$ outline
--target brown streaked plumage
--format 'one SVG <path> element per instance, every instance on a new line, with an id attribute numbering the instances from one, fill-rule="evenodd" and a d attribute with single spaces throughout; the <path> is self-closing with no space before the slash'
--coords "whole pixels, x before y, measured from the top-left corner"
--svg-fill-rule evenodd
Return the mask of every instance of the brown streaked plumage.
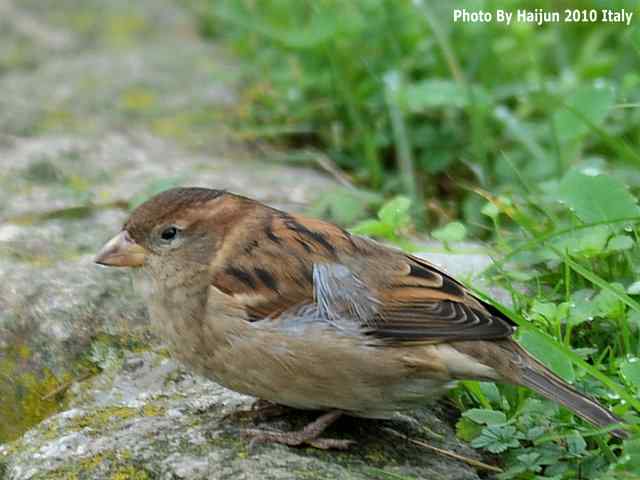
<path id="1" fill-rule="evenodd" d="M 345 448 L 349 442 L 320 438 L 321 431 L 341 414 L 384 419 L 399 411 L 415 408 L 445 390 L 453 379 L 489 380 L 524 385 L 564 405 L 595 425 L 607 426 L 620 421 L 596 401 L 580 393 L 542 365 L 510 338 L 516 328 L 510 319 L 476 297 L 461 284 L 426 261 L 347 232 L 327 222 L 282 212 L 250 199 L 217 190 L 197 188 L 179 188 L 163 192 L 135 209 L 120 234 L 109 242 L 95 260 L 104 265 L 141 267 L 149 273 L 154 287 L 148 301 L 152 322 L 160 335 L 167 340 L 176 357 L 194 370 L 232 389 L 278 404 L 299 408 L 331 411 L 302 431 L 287 433 L 247 432 L 256 439 L 296 445 L 304 443 L 323 448 Z M 616 436 L 625 436 L 624 430 L 612 430 Z"/>

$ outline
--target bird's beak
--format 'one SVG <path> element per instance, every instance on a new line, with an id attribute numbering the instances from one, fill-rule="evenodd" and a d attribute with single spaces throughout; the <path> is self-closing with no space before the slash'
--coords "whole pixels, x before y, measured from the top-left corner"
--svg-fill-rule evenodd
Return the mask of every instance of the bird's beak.
<path id="1" fill-rule="evenodd" d="M 144 265 L 145 259 L 147 252 L 145 249 L 134 241 L 126 230 L 124 230 L 107 242 L 104 246 L 98 253 L 94 259 L 95 263 L 107 266 L 126 267 L 140 267 Z"/>

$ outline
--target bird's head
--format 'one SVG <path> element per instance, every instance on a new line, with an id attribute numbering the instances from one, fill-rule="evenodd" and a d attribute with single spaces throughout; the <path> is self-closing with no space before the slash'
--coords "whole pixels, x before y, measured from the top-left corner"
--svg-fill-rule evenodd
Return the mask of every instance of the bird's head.
<path id="1" fill-rule="evenodd" d="M 220 190 L 200 188 L 175 188 L 161 193 L 143 203 L 133 211 L 120 232 L 105 244 L 94 259 L 96 263 L 107 266 L 124 267 L 152 267 L 175 268 L 179 265 L 209 265 L 221 245 L 227 231 L 241 212 L 244 199 Z"/>

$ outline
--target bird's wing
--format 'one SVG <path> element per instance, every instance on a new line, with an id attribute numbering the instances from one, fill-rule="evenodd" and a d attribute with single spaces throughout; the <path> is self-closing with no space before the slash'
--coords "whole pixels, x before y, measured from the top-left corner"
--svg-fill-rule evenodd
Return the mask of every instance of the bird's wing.
<path id="1" fill-rule="evenodd" d="M 370 334 L 393 341 L 442 341 L 492 339 L 510 337 L 514 331 L 514 324 L 497 310 L 480 300 L 461 284 L 424 260 L 408 255 L 402 255 L 389 273 L 388 281 L 384 287 L 378 291 L 380 306 Z"/>
<path id="2" fill-rule="evenodd" d="M 335 226 L 321 222 L 279 212 L 264 220 L 259 229 L 263 232 L 242 248 L 215 277 L 214 286 L 241 302 L 250 321 L 287 317 L 289 325 L 297 313 L 332 322 L 335 326 L 356 324 L 366 334 L 394 342 L 412 341 L 417 342 L 504 338 L 513 334 L 513 324 L 498 312 L 475 297 L 462 285 L 424 260 L 392 250 L 362 238 L 352 236 Z"/>
<path id="3" fill-rule="evenodd" d="M 338 251 L 349 247 L 351 240 L 350 234 L 336 226 L 321 221 L 288 214 L 273 209 L 261 210 L 259 217 L 251 220 L 251 224 L 246 227 L 252 231 L 250 237 L 237 239 L 232 250 L 225 255 L 226 264 L 218 268 L 213 279 L 213 286 L 230 296 L 246 310 L 248 321 L 256 321 L 268 318 L 275 319 L 285 312 L 291 312 L 295 307 L 314 304 L 314 287 L 313 268 L 314 264 L 337 262 Z"/>

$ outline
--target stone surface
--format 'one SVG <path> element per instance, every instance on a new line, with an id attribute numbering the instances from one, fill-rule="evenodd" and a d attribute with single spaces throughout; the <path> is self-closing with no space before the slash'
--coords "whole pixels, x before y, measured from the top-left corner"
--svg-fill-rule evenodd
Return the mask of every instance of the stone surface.
<path id="1" fill-rule="evenodd" d="M 73 386 L 69 394 L 68 410 L 47 419 L 16 442 L 0 447 L 0 469 L 8 480 L 77 478 L 192 479 L 323 479 L 420 478 L 458 480 L 470 480 L 479 478 L 466 463 L 454 461 L 398 438 L 383 429 L 390 428 L 435 446 L 473 458 L 477 454 L 456 440 L 450 427 L 429 410 L 418 412 L 412 418 L 415 423 L 344 418 L 338 421 L 327 433 L 336 437 L 355 440 L 357 444 L 348 452 L 328 452 L 307 448 L 291 448 L 279 445 L 257 445 L 250 450 L 239 434 L 242 428 L 262 428 L 280 430 L 299 428 L 315 417 L 315 413 L 293 411 L 280 418 L 263 421 L 224 419 L 225 415 L 240 409 L 248 409 L 253 400 L 185 372 L 170 359 L 152 352 L 133 353 L 127 352 L 116 360 L 98 376 Z"/>
<path id="2" fill-rule="evenodd" d="M 0 441 L 11 439 L 61 406 L 49 393 L 90 372 L 95 366 L 86 353 L 100 334 L 127 339 L 124 344 L 144 338 L 145 312 L 127 274 L 100 269 L 90 261 L 100 245 L 118 231 L 130 207 L 158 191 L 177 185 L 207 186 L 243 193 L 284 208 L 298 210 L 334 183 L 316 171 L 267 163 L 250 157 L 246 148 L 231 139 L 223 114 L 235 98 L 231 86 L 234 68 L 215 47 L 202 43 L 195 34 L 192 17 L 170 0 L 123 1 L 37 0 L 0 0 L 0 49 L 9 56 L 0 56 L 0 193 L 0 367 Z"/>

